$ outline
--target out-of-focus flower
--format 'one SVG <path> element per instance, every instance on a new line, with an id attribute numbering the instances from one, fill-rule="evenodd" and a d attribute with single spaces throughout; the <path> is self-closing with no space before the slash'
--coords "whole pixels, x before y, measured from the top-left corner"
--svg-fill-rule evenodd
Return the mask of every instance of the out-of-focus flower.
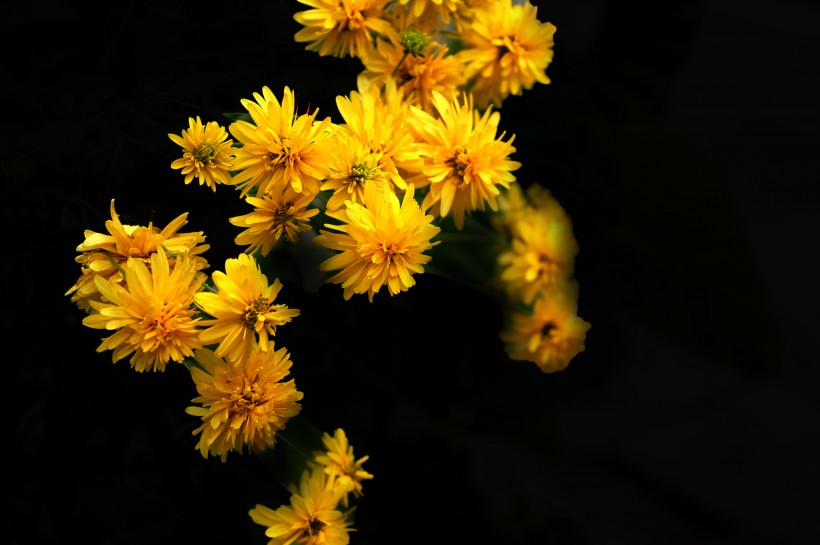
<path id="1" fill-rule="evenodd" d="M 334 130 L 329 117 L 317 123 L 318 109 L 301 115 L 297 115 L 296 98 L 292 90 L 285 85 L 281 104 L 266 85 L 260 93 L 253 93 L 254 100 L 242 99 L 241 103 L 251 115 L 252 123 L 240 119 L 229 126 L 229 131 L 242 145 L 235 153 L 233 184 L 241 188 L 240 196 L 244 197 L 254 189 L 258 190 L 255 196 L 260 197 L 265 193 L 275 193 L 283 190 L 286 185 L 291 185 L 296 192 L 314 194 L 318 192 L 322 181 L 327 175 L 327 163 L 331 146 L 328 142 Z"/>
<path id="2" fill-rule="evenodd" d="M 201 288 L 205 278 L 205 274 L 198 274 L 192 262 L 185 258 L 177 259 L 172 272 L 164 251 L 152 253 L 150 270 L 141 259 L 133 257 L 128 259 L 123 270 L 125 277 L 125 286 L 116 279 L 95 278 L 95 283 L 106 302 L 90 301 L 91 306 L 97 311 L 84 318 L 83 325 L 97 329 L 117 330 L 102 341 L 96 351 L 113 350 L 112 358 L 114 363 L 131 354 L 130 364 L 137 371 L 163 371 L 170 360 L 180 362 L 193 354 L 193 350 L 202 346 L 197 328 L 198 318 L 194 318 L 193 300 L 197 291 Z"/>
<path id="3" fill-rule="evenodd" d="M 319 465 L 326 474 L 330 476 L 333 484 L 332 486 L 343 494 L 341 500 L 344 507 L 348 507 L 348 496 L 351 492 L 357 498 L 362 497 L 362 480 L 373 479 L 373 475 L 363 469 L 362 464 L 370 458 L 366 456 L 356 459 L 353 455 L 353 447 L 349 444 L 346 434 L 342 428 L 335 430 L 333 437 L 324 432 L 322 441 L 327 451 L 321 451 L 314 454 L 314 462 Z"/>
<path id="4" fill-rule="evenodd" d="M 372 41 L 376 35 L 389 36 L 396 36 L 396 32 L 385 17 L 384 9 L 392 0 L 297 0 L 313 8 L 295 13 L 293 18 L 304 27 L 297 32 L 294 37 L 296 42 L 308 42 L 306 49 L 317 52 L 322 56 L 330 56 L 343 57 L 348 56 L 359 57 L 372 47 Z"/>
<path id="5" fill-rule="evenodd" d="M 352 203 L 327 215 L 344 223 L 340 225 L 325 224 L 341 233 L 335 233 L 323 230 L 312 240 L 317 244 L 341 252 L 321 263 L 320 269 L 324 271 L 340 270 L 326 282 L 341 284 L 346 301 L 355 293 L 367 293 L 370 302 L 382 286 L 386 285 L 391 296 L 407 290 L 416 283 L 411 275 L 424 272 L 423 266 L 431 257 L 422 253 L 438 243 L 430 240 L 439 233 L 440 228 L 432 224 L 433 216 L 425 215 L 413 197 L 414 187 L 410 184 L 401 203 L 398 196 L 373 182 L 366 184 L 363 204 Z"/>
<path id="6" fill-rule="evenodd" d="M 286 304 L 273 304 L 283 285 L 277 278 L 270 286 L 267 278 L 253 257 L 243 253 L 236 258 L 226 259 L 225 272 L 217 271 L 213 273 L 212 279 L 219 293 L 202 292 L 195 296 L 195 304 L 213 318 L 201 320 L 201 325 L 208 327 L 200 332 L 200 339 L 204 345 L 219 343 L 215 351 L 217 356 L 226 358 L 235 366 L 251 351 L 257 348 L 264 351 L 273 349 L 276 327 L 287 323 L 300 314 L 300 310 L 288 308 Z"/>
<path id="7" fill-rule="evenodd" d="M 492 103 L 499 107 L 509 94 L 520 95 L 524 89 L 531 89 L 536 82 L 544 84 L 551 83 L 545 72 L 553 57 L 553 37 L 557 27 L 548 22 L 543 23 L 537 19 L 537 8 L 528 1 L 518 3 L 511 0 L 497 0 L 478 5 L 471 12 L 471 20 L 461 23 L 458 29 L 463 48 L 456 54 L 466 66 L 466 75 L 472 84 L 471 89 L 478 107 L 483 108 Z"/>
<path id="8" fill-rule="evenodd" d="M 499 113 L 488 108 L 482 115 L 475 109 L 471 97 L 464 93 L 462 101 L 454 92 L 449 99 L 437 92 L 433 92 L 433 104 L 437 113 L 436 117 L 416 107 L 412 108 L 414 115 L 410 122 L 420 138 L 419 153 L 425 160 L 423 172 L 430 182 L 429 190 L 422 203 L 423 210 L 431 209 L 434 216 L 446 217 L 452 209 L 455 224 L 458 229 L 463 228 L 465 214 L 485 208 L 485 203 L 493 210 L 497 210 L 496 197 L 500 194 L 499 186 L 505 188 L 517 178 L 511 173 L 520 167 L 521 163 L 508 158 L 515 150 L 512 144 L 514 136 L 504 142 L 505 132 L 496 137 L 500 117 Z"/>
<path id="9" fill-rule="evenodd" d="M 331 478 L 319 468 L 303 471 L 298 487 L 290 486 L 291 497 L 289 505 L 283 505 L 274 510 L 258 503 L 248 514 L 255 523 L 267 527 L 265 535 L 271 538 L 267 545 L 347 545 L 349 541 L 350 524 L 347 518 L 355 508 L 343 512 L 337 509 L 340 499 L 340 492 L 329 485 Z"/>
<path id="10" fill-rule="evenodd" d="M 161 230 L 149 222 L 147 226 L 125 225 L 121 223 L 112 198 L 110 206 L 111 219 L 104 222 L 108 234 L 85 230 L 85 241 L 75 248 L 80 254 L 74 260 L 81 265 L 81 274 L 76 283 L 64 295 L 71 295 L 71 301 L 87 312 L 94 312 L 89 301 L 103 301 L 94 279 L 96 277 L 121 283 L 123 279 L 121 272 L 122 267 L 129 257 L 140 258 L 143 263 L 150 266 L 152 256 L 162 246 L 169 254 L 169 262 L 173 266 L 177 257 L 186 256 L 191 259 L 194 268 L 199 271 L 208 267 L 208 261 L 200 255 L 210 247 L 204 243 L 205 238 L 201 232 L 179 233 L 179 229 L 187 223 L 187 212 L 180 215 Z"/>
<path id="11" fill-rule="evenodd" d="M 170 164 L 173 169 L 181 169 L 181 174 L 185 176 L 184 183 L 189 184 L 194 178 L 198 179 L 200 185 L 208 185 L 215 193 L 217 184 L 231 184 L 231 174 L 233 159 L 232 140 L 228 139 L 228 131 L 214 120 L 203 125 L 199 116 L 195 118 L 189 118 L 189 128 L 182 131 L 181 135 L 168 134 L 169 138 L 183 149 L 183 157 L 175 160 Z"/>
<path id="12" fill-rule="evenodd" d="M 289 419 L 299 413 L 301 406 L 299 402 L 303 397 L 303 393 L 297 390 L 293 379 L 286 380 L 292 362 L 285 348 L 265 351 L 250 350 L 237 365 L 232 365 L 208 349 L 196 350 L 194 356 L 200 367 L 192 366 L 190 370 L 199 395 L 191 401 L 202 406 L 187 407 L 186 412 L 192 415 L 201 417 L 202 423 L 192 434 L 200 435 L 197 447 L 205 458 L 209 455 L 218 456 L 225 462 L 229 451 L 241 452 L 245 451 L 257 453 L 275 445 L 277 432 L 284 429 Z"/>

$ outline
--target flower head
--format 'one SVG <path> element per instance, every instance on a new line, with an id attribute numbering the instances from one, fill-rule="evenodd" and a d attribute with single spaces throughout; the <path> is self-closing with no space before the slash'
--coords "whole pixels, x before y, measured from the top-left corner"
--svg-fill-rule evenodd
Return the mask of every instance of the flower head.
<path id="1" fill-rule="evenodd" d="M 108 234 L 85 230 L 85 241 L 77 246 L 76 250 L 82 253 L 74 259 L 81 264 L 81 274 L 76 283 L 64 295 L 71 295 L 71 301 L 87 312 L 93 312 L 90 302 L 103 300 L 95 282 L 95 277 L 119 282 L 123 280 L 122 267 L 130 257 L 141 259 L 146 266 L 151 266 L 151 256 L 161 248 L 168 252 L 168 257 L 171 267 L 175 264 L 177 257 L 186 256 L 191 259 L 194 268 L 199 271 L 208 267 L 208 262 L 200 255 L 210 247 L 204 243 L 205 238 L 201 232 L 179 233 L 179 229 L 187 223 L 187 212 L 180 215 L 162 229 L 155 227 L 151 221 L 145 226 L 123 225 L 115 210 L 113 198 L 110 204 L 111 219 L 104 222 Z"/>
<path id="2" fill-rule="evenodd" d="M 241 197 L 245 197 L 253 188 L 258 190 L 256 196 L 283 190 L 285 185 L 291 185 L 297 193 L 318 193 L 322 179 L 327 175 L 326 163 L 330 152 L 328 141 L 332 133 L 332 124 L 329 117 L 317 123 L 318 110 L 300 115 L 296 114 L 296 99 L 292 90 L 286 85 L 281 103 L 266 85 L 261 94 L 253 93 L 254 100 L 242 99 L 241 103 L 249 112 L 253 122 L 239 120 L 229 125 L 229 131 L 243 146 L 236 151 L 234 184 L 241 188 Z"/>
<path id="3" fill-rule="evenodd" d="M 373 475 L 363 469 L 362 464 L 369 459 L 369 455 L 356 459 L 353 455 L 353 447 L 349 445 L 347 437 L 343 429 L 336 429 L 333 436 L 324 433 L 322 439 L 326 451 L 315 452 L 313 461 L 332 479 L 332 486 L 343 494 L 341 500 L 344 507 L 348 507 L 348 496 L 351 492 L 357 498 L 362 496 L 362 480 L 372 479 Z"/>
<path id="4" fill-rule="evenodd" d="M 171 167 L 175 169 L 181 169 L 181 174 L 185 175 L 184 183 L 189 184 L 194 178 L 198 179 L 200 185 L 206 184 L 215 192 L 217 184 L 230 184 L 233 158 L 232 145 L 232 140 L 227 139 L 228 134 L 224 127 L 213 121 L 206 123 L 204 127 L 198 115 L 195 119 L 189 117 L 189 128 L 182 131 L 181 135 L 168 134 L 169 138 L 183 149 L 183 157 L 173 161 Z"/>
<path id="5" fill-rule="evenodd" d="M 298 242 L 298 234 L 311 229 L 309 219 L 319 213 L 319 208 L 309 208 L 314 196 L 310 194 L 299 194 L 289 185 L 260 197 L 246 197 L 246 202 L 254 207 L 253 211 L 245 215 L 229 218 L 230 224 L 246 228 L 233 239 L 237 245 L 248 245 L 245 251 L 250 254 L 261 248 L 261 255 L 266 256 L 277 242 L 283 237 L 292 244 Z"/>
<path id="6" fill-rule="evenodd" d="M 504 142 L 505 132 L 496 138 L 500 115 L 489 108 L 482 114 L 475 110 L 470 96 L 465 94 L 461 102 L 455 93 L 449 99 L 437 92 L 433 92 L 433 101 L 438 118 L 418 108 L 413 108 L 412 126 L 420 136 L 419 153 L 425 161 L 423 172 L 430 182 L 430 187 L 421 206 L 426 210 L 431 207 L 434 215 L 444 217 L 452 210 L 455 224 L 459 230 L 463 227 L 465 214 L 485 208 L 485 202 L 493 210 L 497 210 L 496 198 L 500 192 L 499 186 L 505 188 L 516 179 L 512 172 L 520 167 L 521 163 L 508 159 L 515 150 L 512 144 L 514 136 Z"/>
<path id="7" fill-rule="evenodd" d="M 286 304 L 273 304 L 283 284 L 276 278 L 271 286 L 253 257 L 243 253 L 235 259 L 226 259 L 225 272 L 217 271 L 213 273 L 212 279 L 219 293 L 199 292 L 195 298 L 196 305 L 213 318 L 200 322 L 208 328 L 201 331 L 200 338 L 204 345 L 219 343 L 215 351 L 217 356 L 226 358 L 235 365 L 253 349 L 258 348 L 264 351 L 273 349 L 276 326 L 290 322 L 292 318 L 300 314 L 300 310 L 288 308 Z"/>
<path id="8" fill-rule="evenodd" d="M 348 132 L 340 130 L 337 134 L 338 144 L 335 154 L 329 165 L 329 174 L 322 186 L 322 191 L 333 191 L 326 205 L 326 209 L 332 211 L 344 206 L 346 201 L 357 203 L 362 203 L 364 198 L 364 189 L 367 182 L 371 182 L 388 186 L 388 175 L 382 168 L 382 154 L 373 152 L 369 146 L 363 143 Z"/>
<path id="9" fill-rule="evenodd" d="M 299 413 L 301 407 L 299 403 L 304 394 L 296 389 L 294 380 L 284 380 L 290 372 L 291 360 L 285 348 L 265 351 L 255 350 L 249 351 L 238 365 L 232 365 L 208 349 L 195 350 L 195 358 L 200 366 L 191 366 L 191 373 L 199 395 L 191 401 L 202 405 L 198 407 L 188 407 L 185 412 L 202 418 L 202 424 L 192 433 L 200 435 L 197 447 L 205 458 L 209 455 L 219 456 L 224 463 L 230 451 L 242 452 L 246 449 L 250 452 L 260 452 L 275 445 L 275 434 L 284 428 L 289 419 Z"/>
<path id="10" fill-rule="evenodd" d="M 364 204 L 349 202 L 347 206 L 334 212 L 328 212 L 329 216 L 344 222 L 340 225 L 325 224 L 340 233 L 319 230 L 321 234 L 313 239 L 317 244 L 341 252 L 321 263 L 320 269 L 324 271 L 340 271 L 326 281 L 341 284 L 346 301 L 355 293 L 367 293 L 370 302 L 383 285 L 387 285 L 390 295 L 406 291 L 415 284 L 412 274 L 424 272 L 423 267 L 431 258 L 422 253 L 438 243 L 430 241 L 441 229 L 432 224 L 433 216 L 425 215 L 413 197 L 414 189 L 411 183 L 407 190 L 401 203 L 396 195 L 379 187 L 377 183 L 371 182 L 365 186 Z"/>
<path id="11" fill-rule="evenodd" d="M 466 66 L 466 75 L 472 84 L 471 90 L 479 107 L 483 108 L 492 102 L 498 107 L 509 94 L 519 95 L 526 89 L 531 89 L 536 82 L 547 84 L 551 81 L 546 75 L 546 69 L 553 59 L 553 36 L 557 28 L 549 22 L 543 23 L 537 19 L 537 8 L 528 1 L 520 3 L 509 0 L 499 0 L 492 2 L 483 3 L 472 10 L 470 20 L 458 26 L 463 47 L 457 54 Z"/>
<path id="12" fill-rule="evenodd" d="M 554 290 L 549 294 L 537 298 L 531 312 L 513 311 L 509 316 L 508 324 L 500 335 L 508 355 L 513 360 L 533 361 L 546 373 L 563 370 L 578 353 L 584 350 L 586 333 L 590 328 L 590 324 L 577 316 L 577 285 L 573 282 L 565 285 L 564 290 Z"/>
<path id="13" fill-rule="evenodd" d="M 340 492 L 329 485 L 330 477 L 319 468 L 303 471 L 298 487 L 291 486 L 290 504 L 281 506 L 275 510 L 259 504 L 248 512 L 255 523 L 267 527 L 265 535 L 271 538 L 267 545 L 347 545 L 349 541 L 350 524 L 346 519 L 353 509 L 343 512 L 337 509 L 340 499 Z"/>
<path id="14" fill-rule="evenodd" d="M 294 19 L 305 27 L 295 33 L 295 41 L 300 42 L 309 42 L 305 49 L 316 51 L 322 56 L 330 55 L 338 57 L 352 56 L 359 57 L 370 48 L 375 35 L 395 36 L 396 32 L 384 16 L 385 6 L 392 0 L 297 0 L 301 3 L 313 8 L 294 14 Z"/>
<path id="15" fill-rule="evenodd" d="M 150 255 L 151 266 L 150 270 L 140 258 L 130 257 L 124 267 L 125 285 L 121 284 L 117 279 L 105 279 L 99 276 L 94 279 L 97 288 L 107 302 L 90 301 L 91 306 L 97 311 L 84 318 L 83 324 L 94 329 L 117 330 L 101 342 L 96 351 L 113 350 L 112 358 L 114 363 L 131 354 L 130 364 L 137 371 L 163 371 L 170 360 L 181 362 L 201 346 L 197 328 L 198 318 L 194 318 L 193 300 L 197 291 L 201 288 L 206 275 L 198 274 L 190 259 L 177 259 L 172 272 L 169 267 L 169 261 L 164 250 Z"/>

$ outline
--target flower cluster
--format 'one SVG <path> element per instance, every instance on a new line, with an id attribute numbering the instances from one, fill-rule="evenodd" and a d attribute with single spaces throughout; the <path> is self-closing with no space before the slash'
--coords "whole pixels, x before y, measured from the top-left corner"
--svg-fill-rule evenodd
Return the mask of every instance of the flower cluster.
<path id="1" fill-rule="evenodd" d="M 289 375 L 292 363 L 288 350 L 275 342 L 277 330 L 301 314 L 278 299 L 284 285 L 271 270 L 263 270 L 263 259 L 283 245 L 322 251 L 323 282 L 340 285 L 345 300 L 365 293 L 371 303 L 384 286 L 391 297 L 408 291 L 428 268 L 439 246 L 458 243 L 459 231 L 486 232 L 480 251 L 490 256 L 495 268 L 483 279 L 506 313 L 506 325 L 499 335 L 511 359 L 533 361 L 544 373 L 562 370 L 582 349 L 590 325 L 577 315 L 578 286 L 573 277 L 577 247 L 569 215 L 545 187 L 516 179 L 515 135 L 506 136 L 499 107 L 509 97 L 550 81 L 545 72 L 552 59 L 554 25 L 538 20 L 536 8 L 526 1 L 500 0 L 298 0 L 308 8 L 294 15 L 303 27 L 294 37 L 321 56 L 356 57 L 362 62 L 355 88 L 336 96 L 338 118 L 320 117 L 318 109 L 300 108 L 300 96 L 287 85 L 279 93 L 266 86 L 239 101 L 244 112 L 226 112 L 227 126 L 195 116 L 180 134 L 167 134 L 182 152 L 171 164 L 189 183 L 233 189 L 252 210 L 226 221 L 240 230 L 233 241 L 243 249 L 220 270 L 208 273 L 203 232 L 183 233 L 187 212 L 164 227 L 122 225 L 112 201 L 106 235 L 88 230 L 77 249 L 80 277 L 66 294 L 86 315 L 84 325 L 110 332 L 97 351 L 111 350 L 114 363 L 128 356 L 135 371 L 164 371 L 171 360 L 188 368 L 198 394 L 185 412 L 202 420 L 194 433 L 200 453 L 226 460 L 230 452 L 270 452 L 292 418 L 300 413 L 303 394 Z M 356 459 L 342 428 L 321 437 L 325 449 L 306 460 L 300 482 L 291 486 L 291 503 L 274 510 L 258 504 L 249 515 L 264 527 L 271 544 L 346 544 L 355 500 L 362 496 L 362 482 L 373 477 L 361 467 L 368 457 Z M 458 264 L 449 276 L 458 280 Z"/>

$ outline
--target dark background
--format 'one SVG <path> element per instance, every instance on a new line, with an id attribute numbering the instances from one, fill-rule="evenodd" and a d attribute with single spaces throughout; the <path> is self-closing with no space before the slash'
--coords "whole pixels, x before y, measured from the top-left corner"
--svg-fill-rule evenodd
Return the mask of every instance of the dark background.
<path id="1" fill-rule="evenodd" d="M 326 432 L 343 426 L 374 480 L 366 482 L 351 543 L 747 544 L 820 543 L 816 514 L 818 479 L 818 359 L 811 339 L 818 326 L 815 254 L 820 192 L 818 181 L 818 8 L 810 1 L 666 1 L 647 7 L 617 1 L 538 2 L 540 19 L 557 25 L 555 58 L 547 73 L 553 81 L 504 102 L 501 127 L 516 138 L 519 181 L 546 185 L 568 211 L 581 249 L 576 262 L 580 315 L 592 325 L 584 351 L 561 373 L 544 374 L 533 364 L 507 360 L 497 335 L 502 319 L 494 300 L 428 273 L 405 295 L 343 301 L 339 286 L 324 286 L 315 294 L 289 279 L 279 297 L 303 313 L 276 336 L 292 355 L 297 386 L 305 393 L 302 416 Z M 227 218 L 248 211 L 230 190 L 187 185 L 169 165 L 179 152 L 166 134 L 182 132 L 190 115 L 220 121 L 265 84 L 279 97 L 285 84 L 337 122 L 334 98 L 353 89 L 359 61 L 318 56 L 294 41 L 296 2 L 155 2 L 64 3 L 56 0 L 19 4 L 2 16 L 2 185 L 3 359 L 2 538 L 3 543 L 266 543 L 264 532 L 246 513 L 256 502 L 275 508 L 288 497 L 258 458 L 203 459 L 194 448 L 196 420 L 184 413 L 196 391 L 183 366 L 170 365 L 166 373 L 134 373 L 124 361 L 112 366 L 110 352 L 95 353 L 101 334 L 80 324 L 84 314 L 63 295 L 79 274 L 75 251 L 86 229 L 103 232 L 111 197 L 125 223 L 163 225 L 188 210 L 188 230 L 205 231 L 213 271 L 239 253 Z"/>

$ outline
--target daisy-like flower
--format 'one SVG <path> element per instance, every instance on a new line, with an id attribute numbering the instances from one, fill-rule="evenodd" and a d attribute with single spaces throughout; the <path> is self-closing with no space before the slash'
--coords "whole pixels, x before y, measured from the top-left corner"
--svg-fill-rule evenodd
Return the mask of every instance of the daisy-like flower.
<path id="1" fill-rule="evenodd" d="M 577 287 L 574 282 L 566 285 L 563 290 L 554 290 L 549 295 L 536 298 L 532 313 L 513 311 L 508 317 L 508 324 L 500 334 L 508 356 L 514 360 L 530 361 L 536 363 L 543 372 L 548 373 L 563 370 L 576 355 L 585 349 L 586 332 L 590 329 L 590 324 L 577 316 Z"/>
<path id="2" fill-rule="evenodd" d="M 200 255 L 209 248 L 201 231 L 197 232 L 180 233 L 179 229 L 187 223 L 187 212 L 180 215 L 161 230 L 150 222 L 145 226 L 123 225 L 115 209 L 113 198 L 110 205 L 111 219 L 105 222 L 107 234 L 84 230 L 85 241 L 75 248 L 80 254 L 74 260 L 81 265 L 81 274 L 77 281 L 64 295 L 71 295 L 71 301 L 87 312 L 93 312 L 90 302 L 103 300 L 95 282 L 95 277 L 118 282 L 123 280 L 121 270 L 128 258 L 140 258 L 147 266 L 151 264 L 151 256 L 162 247 L 170 253 L 169 262 L 173 266 L 176 260 L 175 256 L 186 256 L 191 259 L 196 270 L 208 268 L 208 261 Z"/>
<path id="3" fill-rule="evenodd" d="M 329 164 L 329 176 L 322 186 L 321 190 L 333 192 L 326 204 L 326 210 L 333 211 L 345 205 L 345 201 L 356 203 L 362 203 L 364 198 L 364 186 L 369 181 L 387 186 L 388 176 L 382 169 L 382 154 L 372 152 L 370 148 L 349 133 L 340 130 L 337 134 L 338 144 L 333 158 Z"/>
<path id="4" fill-rule="evenodd" d="M 298 0 L 299 2 L 313 8 L 294 14 L 293 18 L 304 27 L 295 34 L 295 42 L 309 42 L 305 49 L 316 51 L 322 56 L 329 55 L 339 57 L 351 56 L 358 57 L 371 48 L 374 35 L 395 36 L 396 32 L 384 16 L 385 7 L 392 0 Z"/>
<path id="5" fill-rule="evenodd" d="M 361 59 L 365 68 L 358 77 L 365 79 L 378 86 L 383 87 L 388 79 L 393 79 L 398 90 L 400 90 L 408 103 L 419 107 L 427 111 L 431 111 L 431 100 L 433 92 L 437 91 L 448 95 L 466 84 L 465 68 L 459 56 L 448 54 L 448 45 L 431 40 L 425 50 L 418 54 L 406 54 L 406 48 L 400 41 L 394 40 L 379 39 L 375 49 L 369 52 Z"/>
<path id="6" fill-rule="evenodd" d="M 507 249 L 499 253 L 497 260 L 500 270 L 500 279 L 509 296 L 522 300 L 525 304 L 531 304 L 537 294 L 546 294 L 556 288 L 560 289 L 573 275 L 575 257 L 579 250 L 576 240 L 572 232 L 572 225 L 565 211 L 549 193 L 537 192 L 528 192 L 543 200 L 524 208 L 510 224 L 511 243 Z"/>
<path id="7" fill-rule="evenodd" d="M 246 197 L 246 202 L 254 207 L 253 211 L 245 215 L 229 218 L 229 222 L 236 226 L 246 228 L 233 239 L 237 245 L 248 245 L 245 253 L 252 253 L 261 248 L 262 255 L 266 256 L 277 242 L 283 237 L 292 244 L 298 242 L 298 234 L 312 229 L 309 220 L 319 212 L 319 208 L 309 208 L 314 196 L 310 194 L 299 194 L 289 185 L 261 198 L 255 197 Z"/>
<path id="8" fill-rule="evenodd" d="M 292 363 L 285 348 L 263 352 L 259 350 L 249 351 L 238 365 L 231 365 L 208 348 L 197 350 L 194 357 L 201 367 L 191 366 L 191 373 L 199 395 L 191 401 L 202 405 L 185 408 L 187 413 L 202 418 L 202 423 L 192 434 L 200 436 L 197 446 L 203 457 L 219 456 L 224 463 L 229 452 L 260 452 L 275 445 L 277 432 L 283 429 L 290 418 L 298 414 L 301 409 L 299 402 L 303 397 L 303 393 L 297 390 L 293 379 L 285 381 Z"/>
<path id="9" fill-rule="evenodd" d="M 330 156 L 330 139 L 333 129 L 329 116 L 320 122 L 315 121 L 319 109 L 300 115 L 296 115 L 296 100 L 293 91 L 286 85 L 281 104 L 266 85 L 261 94 L 253 93 L 254 100 L 242 99 L 241 102 L 251 116 L 253 123 L 241 120 L 232 123 L 228 130 L 243 146 L 236 150 L 234 168 L 233 183 L 242 189 L 240 196 L 244 198 L 251 190 L 258 189 L 256 196 L 260 197 L 265 193 L 273 194 L 290 184 L 297 193 L 317 194 L 322 181 L 327 175 L 326 164 Z"/>
<path id="10" fill-rule="evenodd" d="M 423 266 L 432 258 L 422 253 L 440 242 L 431 242 L 432 238 L 440 232 L 440 228 L 432 224 L 433 216 L 425 215 L 413 197 L 415 187 L 409 185 L 402 201 L 393 193 L 379 187 L 375 182 L 366 183 L 363 204 L 349 202 L 347 206 L 327 214 L 344 223 L 340 225 L 325 224 L 330 228 L 341 232 L 335 233 L 323 230 L 313 239 L 317 244 L 341 252 L 321 263 L 321 271 L 340 271 L 326 281 L 340 284 L 344 290 L 344 297 L 346 301 L 355 293 L 367 293 L 370 302 L 382 286 L 386 285 L 391 296 L 407 290 L 415 284 L 413 273 L 423 273 Z"/>
<path id="11" fill-rule="evenodd" d="M 226 259 L 225 272 L 217 271 L 213 273 L 212 279 L 219 293 L 202 292 L 195 296 L 195 304 L 213 318 L 201 320 L 201 325 L 208 327 L 200 332 L 200 339 L 204 345 L 219 343 L 215 351 L 217 356 L 226 358 L 235 366 L 252 350 L 257 348 L 263 351 L 273 350 L 276 327 L 287 323 L 300 314 L 299 309 L 290 309 L 286 304 L 273 304 L 283 284 L 276 278 L 271 286 L 253 256 L 243 253 L 236 258 Z"/>
<path id="12" fill-rule="evenodd" d="M 453 15 L 459 8 L 463 0 L 399 0 L 399 5 L 406 11 L 408 22 L 420 23 L 425 26 L 434 24 L 443 27 L 448 25 Z"/>
<path id="13" fill-rule="evenodd" d="M 168 134 L 169 138 L 183 149 L 183 157 L 173 161 L 171 167 L 175 169 L 181 169 L 181 174 L 185 175 L 184 183 L 189 184 L 194 178 L 198 179 L 200 185 L 205 184 L 215 192 L 217 184 L 231 184 L 231 174 L 233 158 L 232 140 L 228 139 L 228 134 L 225 128 L 214 121 L 209 122 L 204 125 L 198 115 L 196 118 L 189 118 L 189 128 L 182 131 L 181 135 Z"/>
<path id="14" fill-rule="evenodd" d="M 362 464 L 369 459 L 369 455 L 357 459 L 353 456 L 353 448 L 349 443 L 343 428 L 335 429 L 334 435 L 323 434 L 322 441 L 327 451 L 315 452 L 313 460 L 331 479 L 333 488 L 338 490 L 342 494 L 341 499 L 343 507 L 348 507 L 348 496 L 351 492 L 357 498 L 362 497 L 362 480 L 372 479 L 373 475 L 363 469 Z"/>
<path id="15" fill-rule="evenodd" d="M 290 485 L 290 505 L 283 505 L 275 510 L 259 504 L 248 512 L 254 523 L 267 527 L 265 535 L 270 538 L 268 545 L 347 545 L 349 541 L 349 532 L 353 531 L 347 518 L 355 507 L 345 512 L 336 509 L 340 499 L 339 492 L 329 485 L 330 477 L 320 469 L 305 470 L 302 475 L 298 487 Z"/>
<path id="16" fill-rule="evenodd" d="M 521 163 L 508 159 L 515 150 L 513 146 L 514 135 L 504 142 L 505 132 L 496 138 L 500 114 L 489 107 L 482 115 L 474 108 L 472 98 L 464 93 L 461 103 L 454 92 L 450 101 L 438 92 L 433 92 L 433 101 L 438 117 L 412 106 L 414 115 L 411 122 L 420 139 L 419 152 L 426 162 L 422 172 L 429 178 L 430 186 L 422 204 L 422 208 L 431 210 L 435 216 L 446 217 L 452 209 L 455 226 L 462 230 L 465 215 L 476 210 L 485 210 L 485 202 L 493 211 L 497 210 L 497 197 L 500 192 L 499 186 L 505 188 L 517 178 L 511 173 L 520 167 Z"/>
<path id="17" fill-rule="evenodd" d="M 112 358 L 114 363 L 131 354 L 130 365 L 138 372 L 150 370 L 163 371 L 170 360 L 180 362 L 193 354 L 193 350 L 201 347 L 197 326 L 199 319 L 194 317 L 193 300 L 205 280 L 205 274 L 198 274 L 191 261 L 187 259 L 177 259 L 172 272 L 164 250 L 151 255 L 151 270 L 138 258 L 129 258 L 123 269 L 125 273 L 125 286 L 114 279 L 106 280 L 99 276 L 95 278 L 96 287 L 108 302 L 89 302 L 96 311 L 83 319 L 83 324 L 94 329 L 117 330 L 102 341 L 96 351 L 113 350 Z"/>
<path id="18" fill-rule="evenodd" d="M 423 164 L 418 155 L 418 147 L 409 124 L 410 111 L 409 104 L 392 79 L 386 80 L 382 86 L 374 84 L 369 79 L 358 77 L 358 91 L 354 90 L 347 96 L 337 96 L 336 103 L 339 112 L 344 121 L 338 128 L 337 135 L 349 134 L 370 148 L 371 153 L 379 154 L 379 169 L 387 175 L 394 188 L 405 190 L 409 181 L 404 178 L 409 174 L 420 174 Z M 423 183 L 413 177 L 412 182 L 418 188 Z"/>
<path id="19" fill-rule="evenodd" d="M 472 85 L 471 90 L 479 107 L 484 109 L 490 102 L 500 107 L 503 100 L 511 94 L 520 95 L 526 89 L 531 89 L 536 82 L 544 84 L 551 83 L 545 72 L 553 57 L 553 39 L 556 27 L 549 22 L 543 23 L 537 19 L 537 8 L 528 1 L 520 3 L 509 0 L 495 0 L 478 6 L 472 10 L 469 22 L 458 25 L 463 47 L 457 54 L 466 66 L 466 75 Z"/>

